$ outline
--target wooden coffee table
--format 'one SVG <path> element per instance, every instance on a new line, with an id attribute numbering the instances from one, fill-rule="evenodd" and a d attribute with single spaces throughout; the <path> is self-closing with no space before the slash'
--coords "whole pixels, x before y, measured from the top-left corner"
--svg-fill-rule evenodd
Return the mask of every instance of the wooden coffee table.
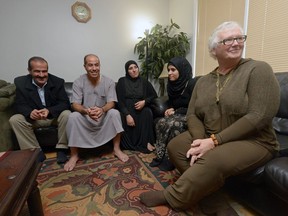
<path id="1" fill-rule="evenodd" d="M 26 201 L 27 201 L 30 215 L 44 216 L 43 212 L 41 199 L 39 190 L 37 186 L 38 185 L 36 179 L 42 164 L 38 162 L 39 149 L 26 149 L 28 150 L 10 151 L 6 152 L 0 158 L 0 215 L 2 216 L 19 215 Z"/>

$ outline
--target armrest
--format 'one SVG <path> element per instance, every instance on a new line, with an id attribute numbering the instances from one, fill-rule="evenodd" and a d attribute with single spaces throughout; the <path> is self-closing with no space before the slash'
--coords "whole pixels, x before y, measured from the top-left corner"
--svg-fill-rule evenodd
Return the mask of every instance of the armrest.
<path id="1" fill-rule="evenodd" d="M 281 157 L 272 160 L 267 164 L 266 164 L 264 173 L 265 177 L 265 182 L 267 189 L 269 189 L 272 193 L 276 195 L 286 202 L 288 202 L 288 157 Z"/>
<path id="2" fill-rule="evenodd" d="M 152 104 L 151 102 L 151 107 L 153 114 L 154 118 L 161 117 L 165 116 L 164 115 L 165 110 L 168 108 L 168 96 L 163 96 L 159 97 L 153 100 Z"/>

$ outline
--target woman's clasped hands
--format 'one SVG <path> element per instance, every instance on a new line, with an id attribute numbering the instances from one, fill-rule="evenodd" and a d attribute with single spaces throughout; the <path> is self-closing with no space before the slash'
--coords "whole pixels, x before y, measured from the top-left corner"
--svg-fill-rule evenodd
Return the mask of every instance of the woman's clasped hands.
<path id="1" fill-rule="evenodd" d="M 191 166 L 195 163 L 198 158 L 200 158 L 207 152 L 215 147 L 214 144 L 213 140 L 211 138 L 207 138 L 205 139 L 197 139 L 192 142 L 191 147 L 187 152 L 186 155 L 187 158 L 190 158 L 191 156 L 190 166 Z"/>

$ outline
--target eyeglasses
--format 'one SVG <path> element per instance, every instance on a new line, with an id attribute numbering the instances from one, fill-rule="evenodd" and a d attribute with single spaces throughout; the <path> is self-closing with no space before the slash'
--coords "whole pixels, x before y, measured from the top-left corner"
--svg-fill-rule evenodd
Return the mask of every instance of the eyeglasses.
<path id="1" fill-rule="evenodd" d="M 247 35 L 243 35 L 238 37 L 232 38 L 228 38 L 218 42 L 220 45 L 220 43 L 226 45 L 232 45 L 236 39 L 237 43 L 244 43 L 246 41 L 247 37 Z"/>

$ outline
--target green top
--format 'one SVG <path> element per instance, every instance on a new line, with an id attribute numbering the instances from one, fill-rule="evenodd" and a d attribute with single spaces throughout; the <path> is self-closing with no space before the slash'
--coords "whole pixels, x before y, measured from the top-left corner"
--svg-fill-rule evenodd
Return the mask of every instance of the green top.
<path id="1" fill-rule="evenodd" d="M 214 134 L 220 144 L 237 140 L 248 140 L 266 145 L 271 145 L 277 148 L 278 144 L 274 130 L 272 126 L 272 120 L 278 110 L 280 102 L 280 90 L 278 82 L 271 68 L 267 63 L 250 59 L 242 59 L 235 69 L 226 75 L 220 75 L 220 85 L 225 85 L 221 91 L 218 104 L 216 101 L 216 95 L 217 89 L 216 85 L 217 79 L 217 74 L 215 70 L 199 79 L 194 89 L 188 108 L 187 117 L 188 129 L 194 139 L 204 138 Z M 229 81 L 226 81 L 229 75 Z"/>

